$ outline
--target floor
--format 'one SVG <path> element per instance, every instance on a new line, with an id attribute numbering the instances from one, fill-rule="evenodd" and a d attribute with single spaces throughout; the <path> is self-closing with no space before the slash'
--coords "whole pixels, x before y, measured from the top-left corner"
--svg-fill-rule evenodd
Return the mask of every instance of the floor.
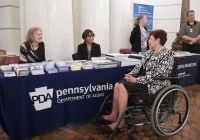
<path id="1" fill-rule="evenodd" d="M 161 140 L 159 139 L 166 140 L 199 140 L 200 138 L 200 84 L 195 84 L 197 85 L 193 85 L 185 87 L 185 88 L 189 94 L 190 98 L 190 104 L 191 106 L 189 118 L 186 124 L 183 129 L 176 134 L 170 137 L 160 137 L 155 133 L 151 127 L 151 125 L 138 126 L 133 129 L 133 132 L 138 136 L 140 140 Z M 64 127 L 60 128 L 40 134 L 39 134 L 28 139 L 26 140 L 106 140 L 110 138 L 101 135 L 97 132 L 96 127 L 96 126 L 91 119 L 90 121 L 79 124 L 69 124 Z M 127 136 L 126 129 L 124 129 L 119 135 L 114 138 L 114 140 L 126 140 Z M 9 140 L 9 136 L 8 136 L 4 133 L 2 129 L 0 131 L 0 140 Z"/>

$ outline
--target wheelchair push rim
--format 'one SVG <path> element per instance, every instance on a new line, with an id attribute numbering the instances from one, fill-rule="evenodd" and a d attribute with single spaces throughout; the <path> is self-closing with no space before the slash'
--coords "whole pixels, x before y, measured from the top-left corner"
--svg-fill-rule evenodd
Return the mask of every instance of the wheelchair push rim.
<path id="1" fill-rule="evenodd" d="M 168 88 L 167 88 L 159 93 L 158 97 L 155 100 L 153 104 L 152 109 L 151 120 L 153 128 L 157 134 L 158 134 L 162 136 L 169 136 L 174 134 L 178 132 L 185 124 L 188 118 L 189 112 L 189 98 L 187 92 L 181 87 L 177 85 L 173 85 Z"/>

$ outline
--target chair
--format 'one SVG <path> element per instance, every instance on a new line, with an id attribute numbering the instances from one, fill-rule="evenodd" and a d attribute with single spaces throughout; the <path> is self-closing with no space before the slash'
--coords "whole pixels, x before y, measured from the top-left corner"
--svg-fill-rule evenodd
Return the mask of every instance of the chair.
<path id="1" fill-rule="evenodd" d="M 127 132 L 129 140 L 130 139 L 134 139 L 136 135 L 132 133 L 132 126 L 137 126 L 147 124 L 151 124 L 151 125 L 153 129 L 158 135 L 163 136 L 169 136 L 173 135 L 182 129 L 186 122 L 188 118 L 190 108 L 189 101 L 189 97 L 187 93 L 184 88 L 178 85 L 177 69 L 175 65 L 174 66 L 174 67 L 170 76 L 171 77 L 154 77 L 154 80 L 170 80 L 172 85 L 165 87 L 159 91 L 153 96 L 150 97 L 150 98 L 143 101 L 133 98 L 134 100 L 129 96 L 129 100 L 127 108 L 125 108 L 116 125 L 115 130 L 110 136 L 111 137 L 115 136 L 118 131 L 119 133 L 119 126 L 122 120 L 125 119 L 128 124 L 128 128 Z M 111 110 L 112 102 L 112 95 L 108 95 L 105 99 L 100 109 L 99 114 L 105 112 L 109 114 Z M 147 120 L 146 122 L 134 124 L 131 120 L 132 119 L 134 115 L 139 115 L 137 114 L 141 114 L 145 116 Z"/>
<path id="2" fill-rule="evenodd" d="M 6 50 L 0 50 L 0 57 L 2 55 L 6 55 Z"/>
<path id="3" fill-rule="evenodd" d="M 77 53 L 73 53 L 75 54 L 72 54 L 72 59 L 75 60 L 79 60 Z"/>
<path id="4" fill-rule="evenodd" d="M 2 65 L 1 63 L 3 56 L 4 58 L 6 54 L 6 50 L 0 50 L 0 65 Z"/>
<path id="5" fill-rule="evenodd" d="M 20 62 L 20 57 L 18 56 L 6 56 L 4 57 L 3 57 L 0 63 L 3 65 L 15 64 L 19 64 Z"/>
<path id="6" fill-rule="evenodd" d="M 131 54 L 134 53 L 130 50 L 132 49 L 127 49 L 123 48 L 125 49 L 121 49 L 118 51 L 122 54 Z"/>

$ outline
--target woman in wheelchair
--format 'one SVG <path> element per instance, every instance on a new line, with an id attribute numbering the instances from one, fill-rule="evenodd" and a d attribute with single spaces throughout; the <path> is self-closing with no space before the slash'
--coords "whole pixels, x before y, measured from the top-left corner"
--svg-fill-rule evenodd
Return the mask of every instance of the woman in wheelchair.
<path id="1" fill-rule="evenodd" d="M 168 80 L 154 80 L 153 77 L 168 77 L 170 73 L 172 70 L 174 62 L 173 53 L 165 47 L 164 46 L 167 40 L 167 35 L 165 31 L 160 29 L 161 30 L 155 30 L 150 33 L 149 44 L 151 49 L 145 53 L 143 58 L 141 64 L 135 66 L 133 70 L 129 73 L 125 75 L 124 79 L 116 83 L 114 87 L 113 101 L 112 106 L 112 111 L 109 115 L 105 115 L 101 116 L 103 120 L 113 122 L 109 125 L 104 125 L 105 131 L 109 130 L 112 132 L 115 128 L 120 117 L 123 111 L 127 106 L 128 100 L 128 95 L 130 94 L 136 98 L 138 98 L 142 100 L 148 98 L 156 93 L 161 89 L 165 87 L 170 85 L 170 81 Z M 122 120 L 119 126 L 119 128 L 123 128 L 125 125 L 125 120 Z"/>

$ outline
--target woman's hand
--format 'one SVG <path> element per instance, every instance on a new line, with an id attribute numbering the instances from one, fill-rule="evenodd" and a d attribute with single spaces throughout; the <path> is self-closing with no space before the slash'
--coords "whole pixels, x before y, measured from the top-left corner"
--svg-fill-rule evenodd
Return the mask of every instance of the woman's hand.
<path id="1" fill-rule="evenodd" d="M 132 83 L 136 83 L 136 78 L 134 77 L 130 74 L 125 74 L 125 75 L 124 79 L 128 82 Z"/>

